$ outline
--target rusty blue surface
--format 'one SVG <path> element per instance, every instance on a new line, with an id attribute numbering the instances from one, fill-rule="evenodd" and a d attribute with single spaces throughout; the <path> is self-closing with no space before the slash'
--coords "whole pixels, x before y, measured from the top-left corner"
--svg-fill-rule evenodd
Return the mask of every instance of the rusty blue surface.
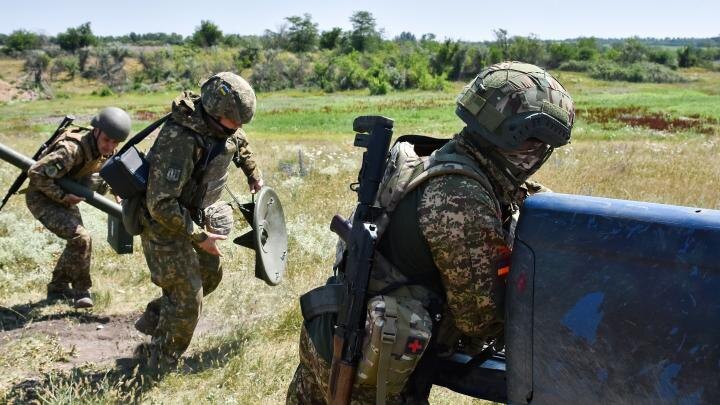
<path id="1" fill-rule="evenodd" d="M 507 326 L 507 368 L 508 396 L 511 403 L 560 403 L 707 404 L 720 403 L 720 211 L 620 200 L 547 193 L 530 197 L 522 208 L 508 285 Z"/>

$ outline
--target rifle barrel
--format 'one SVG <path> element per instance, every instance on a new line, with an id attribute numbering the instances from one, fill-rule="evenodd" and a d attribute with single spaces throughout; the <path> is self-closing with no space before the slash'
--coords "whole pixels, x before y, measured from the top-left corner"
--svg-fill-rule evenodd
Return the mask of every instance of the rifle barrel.
<path id="1" fill-rule="evenodd" d="M 72 180 L 63 178 L 56 181 L 62 188 L 71 193 L 85 198 L 87 203 L 110 215 L 120 218 L 122 217 L 122 210 L 120 205 L 109 200 L 97 193 L 83 186 Z M 1 143 L 0 144 L 0 159 L 4 160 L 26 172 L 36 161 L 20 153 Z"/>

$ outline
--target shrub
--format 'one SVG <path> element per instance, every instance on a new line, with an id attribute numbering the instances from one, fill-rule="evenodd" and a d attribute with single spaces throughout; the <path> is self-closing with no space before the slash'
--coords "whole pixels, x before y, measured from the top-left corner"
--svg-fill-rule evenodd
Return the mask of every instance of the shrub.
<path id="1" fill-rule="evenodd" d="M 647 82 L 664 83 L 683 82 L 687 80 L 676 72 L 665 66 L 650 62 L 639 62 L 623 66 L 612 63 L 601 63 L 594 66 L 590 71 L 591 77 L 603 80 L 614 80 L 634 82 Z"/>

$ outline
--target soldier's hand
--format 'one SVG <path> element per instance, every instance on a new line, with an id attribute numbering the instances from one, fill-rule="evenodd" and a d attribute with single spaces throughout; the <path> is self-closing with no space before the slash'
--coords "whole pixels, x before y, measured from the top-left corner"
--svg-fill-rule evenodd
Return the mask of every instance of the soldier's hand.
<path id="1" fill-rule="evenodd" d="M 221 252 L 216 244 L 216 241 L 223 240 L 227 239 L 227 236 L 207 232 L 207 239 L 199 243 L 198 242 L 198 247 L 204 251 L 212 255 L 217 256 L 222 256 Z"/>
<path id="2" fill-rule="evenodd" d="M 69 193 L 64 196 L 63 201 L 66 204 L 71 205 L 75 205 L 83 201 L 85 201 L 85 198 Z"/>
<path id="3" fill-rule="evenodd" d="M 253 194 L 257 193 L 263 187 L 264 183 L 264 182 L 262 178 L 257 180 L 250 183 L 249 184 L 250 192 Z"/>

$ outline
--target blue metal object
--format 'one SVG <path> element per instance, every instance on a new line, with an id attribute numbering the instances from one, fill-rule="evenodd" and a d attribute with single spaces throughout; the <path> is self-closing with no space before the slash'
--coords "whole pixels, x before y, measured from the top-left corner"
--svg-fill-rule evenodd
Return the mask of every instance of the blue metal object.
<path id="1" fill-rule="evenodd" d="M 720 404 L 720 211 L 629 201 L 549 193 L 542 193 L 526 199 L 517 229 L 509 280 L 506 313 L 507 390 L 509 403 L 557 404 L 620 403 L 643 404 Z"/>

